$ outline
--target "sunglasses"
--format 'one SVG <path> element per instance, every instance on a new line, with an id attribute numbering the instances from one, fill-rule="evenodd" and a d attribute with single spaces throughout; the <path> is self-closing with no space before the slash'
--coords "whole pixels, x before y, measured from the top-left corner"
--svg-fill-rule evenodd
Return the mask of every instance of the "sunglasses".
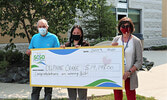
<path id="1" fill-rule="evenodd" d="M 125 25 L 127 26 L 123 25 L 120 27 L 125 28 L 129 28 L 131 26 L 129 25 Z"/>
<path id="2" fill-rule="evenodd" d="M 127 26 L 123 25 L 120 27 L 125 28 L 129 28 L 131 26 L 129 25 L 125 25 Z"/>

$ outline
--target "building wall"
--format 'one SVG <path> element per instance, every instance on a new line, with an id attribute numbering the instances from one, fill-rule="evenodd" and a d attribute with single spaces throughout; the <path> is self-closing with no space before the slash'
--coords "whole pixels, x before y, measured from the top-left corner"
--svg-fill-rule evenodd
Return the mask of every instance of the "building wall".
<path id="1" fill-rule="evenodd" d="M 9 43 L 9 42 L 11 38 L 10 36 L 0 36 L 0 44 L 4 44 Z M 28 39 L 26 38 L 23 39 L 23 38 L 16 37 L 18 38 L 13 38 L 13 41 L 11 42 L 18 43 L 28 43 Z"/>
<path id="2" fill-rule="evenodd" d="M 29 45 L 28 40 L 27 38 L 21 39 L 23 38 L 15 38 L 12 43 L 14 43 L 16 45 L 16 49 L 17 49 L 23 53 L 25 53 L 28 48 Z M 3 50 L 5 46 L 9 43 L 10 37 L 9 36 L 5 36 L 5 37 L 0 36 L 0 50 Z M 65 34 L 58 34 L 62 37 L 60 38 L 67 38 L 67 33 Z"/>
<path id="3" fill-rule="evenodd" d="M 167 39 L 167 9 L 166 11 L 167 7 L 166 4 L 167 6 L 167 0 L 162 0 L 163 4 L 162 2 L 162 37 L 166 37 Z"/>
<path id="4" fill-rule="evenodd" d="M 158 46 L 163 45 L 167 45 L 167 27 L 166 29 L 167 23 L 167 10 L 166 12 L 167 5 L 166 7 L 167 1 L 165 0 L 132 0 L 128 0 L 128 8 L 131 9 L 137 9 L 141 10 L 141 33 L 143 34 L 144 40 L 144 47 Z M 113 4 L 116 8 L 118 1 L 119 0 L 108 0 L 108 2 Z M 162 8 L 163 5 L 163 10 Z M 162 26 L 163 24 L 163 28 Z"/>
<path id="5" fill-rule="evenodd" d="M 129 8 L 140 9 L 141 9 L 141 21 L 142 29 L 141 31 L 144 37 L 144 47 L 156 46 L 165 45 L 167 44 L 167 38 L 162 37 L 162 13 L 163 15 L 162 10 L 162 0 L 129 0 Z"/>
<path id="6" fill-rule="evenodd" d="M 23 38 L 25 39 L 18 37 L 14 38 L 13 39 L 12 44 L 13 42 L 16 46 L 16 50 L 17 49 L 22 52 L 25 53 L 25 52 L 28 48 L 29 44 L 27 37 Z M 11 37 L 7 35 L 3 36 L 0 35 L 0 50 L 3 50 L 6 45 L 10 43 L 9 40 L 10 42 Z M 58 34 L 62 37 L 60 38 L 67 38 L 67 33 L 65 34 Z M 21 30 L 19 29 L 15 32 L 24 32 L 24 30 Z M 32 38 L 31 36 L 30 38 Z"/>

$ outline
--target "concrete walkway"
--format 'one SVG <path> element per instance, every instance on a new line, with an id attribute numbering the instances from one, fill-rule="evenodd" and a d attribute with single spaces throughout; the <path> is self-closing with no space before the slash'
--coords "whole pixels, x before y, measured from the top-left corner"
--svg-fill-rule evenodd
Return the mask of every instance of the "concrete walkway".
<path id="1" fill-rule="evenodd" d="M 141 71 L 138 73 L 139 79 L 139 88 L 137 90 L 137 94 L 138 94 L 149 97 L 154 97 L 158 100 L 167 100 L 167 63 L 165 64 L 154 67 L 149 71 Z"/>
<path id="2" fill-rule="evenodd" d="M 164 51 L 144 51 L 143 53 L 143 57 L 146 57 L 149 61 L 153 61 L 154 62 L 154 66 L 157 66 L 167 63 L 167 50 L 162 50 Z"/>
<path id="3" fill-rule="evenodd" d="M 27 84 L 22 84 L 6 83 L 0 83 L 0 99 L 9 98 L 24 98 L 28 99 L 26 98 L 30 99 L 31 97 L 31 87 Z M 53 88 L 53 94 L 52 98 L 66 98 L 68 97 L 67 90 L 66 88 Z M 95 96 L 102 95 L 111 94 L 112 92 L 112 90 L 110 89 L 89 89 L 88 92 L 88 96 L 95 95 Z M 44 96 L 44 91 L 42 88 L 41 93 L 40 99 L 41 98 L 45 97 Z"/>
<path id="4" fill-rule="evenodd" d="M 153 61 L 155 64 L 153 68 L 149 71 L 142 71 L 138 72 L 139 80 L 139 87 L 140 88 L 136 89 L 137 94 L 149 97 L 154 97 L 158 100 L 167 100 L 167 73 L 166 75 L 167 69 L 167 51 L 144 51 L 143 54 L 143 56 L 147 58 L 149 61 Z M 6 98 L 23 98 L 30 99 L 31 95 L 31 86 L 30 88 L 29 84 L 24 84 L 6 83 L 0 83 L 0 100 Z M 95 96 L 100 95 L 105 95 L 113 93 L 113 90 L 109 89 L 89 89 L 88 92 L 88 96 L 95 95 Z M 64 88 L 53 88 L 53 94 L 52 98 L 61 98 L 68 97 L 67 90 Z M 44 96 L 44 92 L 42 89 L 40 98 L 43 98 Z"/>

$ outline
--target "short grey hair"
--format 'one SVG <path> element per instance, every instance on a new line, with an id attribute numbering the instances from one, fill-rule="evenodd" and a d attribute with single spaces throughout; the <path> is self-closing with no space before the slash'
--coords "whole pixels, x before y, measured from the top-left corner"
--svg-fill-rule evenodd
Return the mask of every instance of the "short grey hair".
<path id="1" fill-rule="evenodd" d="M 37 23 L 37 28 L 40 21 L 41 21 L 47 24 L 48 28 L 49 26 L 47 20 L 43 19 L 40 19 Z"/>

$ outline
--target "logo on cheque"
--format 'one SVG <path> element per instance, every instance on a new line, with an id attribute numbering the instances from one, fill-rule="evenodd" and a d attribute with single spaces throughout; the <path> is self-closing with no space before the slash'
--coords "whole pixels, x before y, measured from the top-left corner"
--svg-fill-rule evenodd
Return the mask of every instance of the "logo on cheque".
<path id="1" fill-rule="evenodd" d="M 45 55 L 34 55 L 34 61 L 44 61 L 45 59 Z"/>
<path id="2" fill-rule="evenodd" d="M 45 55 L 37 54 L 38 55 L 34 55 L 33 58 L 33 62 L 35 62 L 37 64 L 41 64 L 46 65 L 45 62 Z M 32 65 L 31 68 L 39 67 L 40 66 L 34 65 Z"/>

